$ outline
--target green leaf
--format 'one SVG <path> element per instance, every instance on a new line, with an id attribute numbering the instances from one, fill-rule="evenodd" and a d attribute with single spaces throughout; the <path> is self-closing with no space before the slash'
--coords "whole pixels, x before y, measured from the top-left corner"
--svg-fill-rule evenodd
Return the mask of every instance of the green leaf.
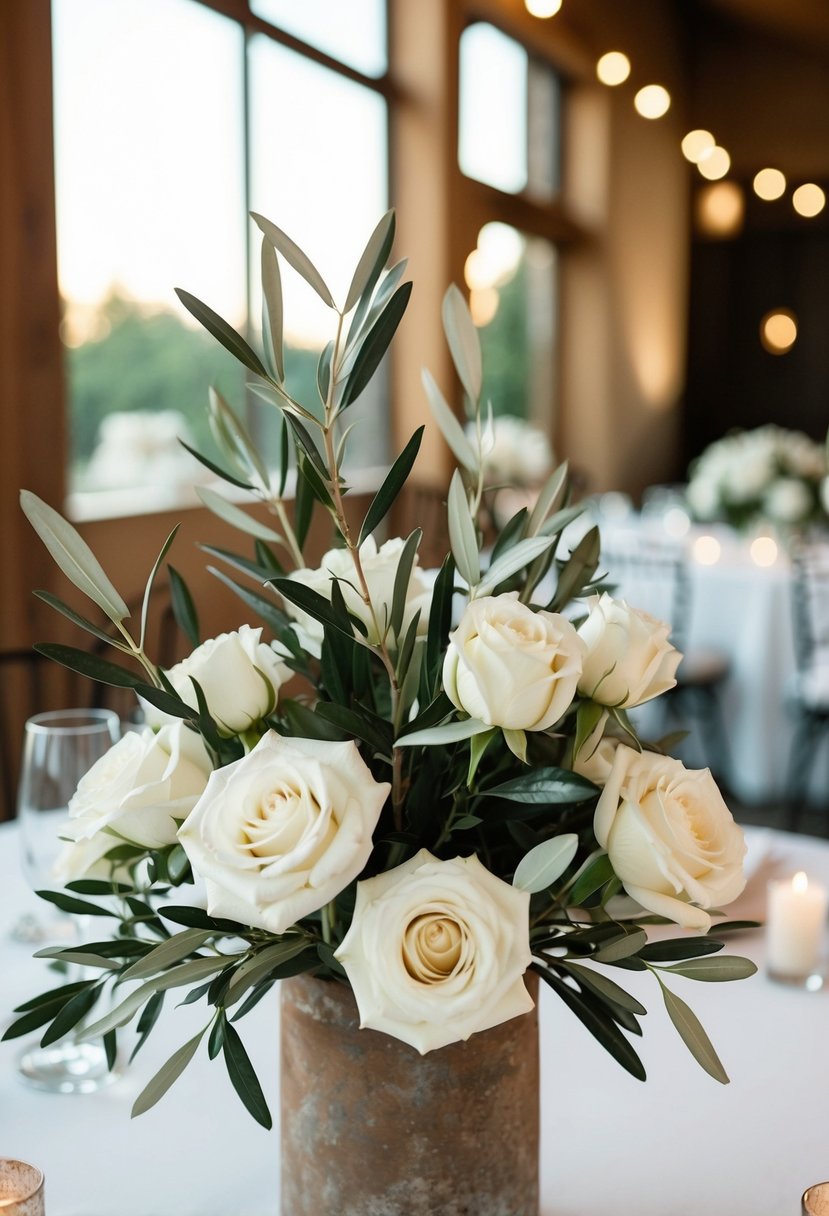
<path id="1" fill-rule="evenodd" d="M 170 584 L 171 603 L 174 617 L 178 626 L 186 636 L 191 645 L 195 648 L 200 644 L 199 626 L 197 610 L 191 594 L 184 580 L 178 571 L 168 563 L 168 569 Z"/>
<path id="2" fill-rule="evenodd" d="M 278 381 L 283 382 L 285 377 L 283 346 L 283 300 L 281 278 L 275 250 L 271 242 L 263 236 L 261 248 L 261 279 L 263 295 L 263 308 L 267 325 L 263 324 L 263 331 L 269 340 Z"/>
<path id="3" fill-rule="evenodd" d="M 313 617 L 325 626 L 335 629 L 354 641 L 354 626 L 350 615 L 338 613 L 329 599 L 297 580 L 285 578 L 278 578 L 271 581 L 276 590 L 286 599 Z"/>
<path id="4" fill-rule="evenodd" d="M 610 1016 L 603 1016 L 579 994 L 557 976 L 544 968 L 535 967 L 539 974 L 555 991 L 597 1040 L 630 1074 L 643 1082 L 646 1078 L 646 1072 L 637 1053 L 615 1024 Z"/>
<path id="5" fill-rule="evenodd" d="M 212 335 L 240 362 L 257 374 L 268 380 L 268 372 L 256 353 L 245 340 L 232 326 L 207 305 L 185 290 L 176 287 L 176 294 L 183 305 L 200 323 Z"/>
<path id="6" fill-rule="evenodd" d="M 321 476 L 315 464 L 304 451 L 298 451 L 297 456 L 297 481 L 298 487 L 304 480 L 314 498 L 333 514 L 336 514 L 334 504 L 326 483 L 328 479 Z"/>
<path id="7" fill-rule="evenodd" d="M 602 853 L 586 863 L 573 884 L 568 895 L 568 901 L 575 906 L 581 906 L 586 899 L 615 877 L 611 862 L 606 853 Z"/>
<path id="8" fill-rule="evenodd" d="M 238 487 L 248 490 L 252 490 L 252 486 L 246 481 L 229 472 L 219 465 L 200 453 L 184 441 L 179 438 L 179 443 L 183 447 L 197 460 L 204 466 L 213 472 L 223 480 Z"/>
<path id="9" fill-rule="evenodd" d="M 522 859 L 516 869 L 512 882 L 513 887 L 532 893 L 536 893 L 546 890 L 565 872 L 575 856 L 578 846 L 578 836 L 574 833 L 567 833 L 544 841 L 529 851 Z"/>
<path id="10" fill-rule="evenodd" d="M 757 972 L 757 967 L 751 960 L 737 956 L 718 956 L 710 958 L 695 958 L 664 968 L 664 972 L 681 975 L 686 978 L 708 982 L 728 982 L 748 978 Z"/>
<path id="11" fill-rule="evenodd" d="M 442 311 L 444 328 L 454 363 L 459 377 L 469 398 L 473 405 L 478 402 L 481 394 L 483 375 L 480 339 L 471 317 L 467 303 L 457 286 L 452 283 L 444 296 Z"/>
<path id="12" fill-rule="evenodd" d="M 280 640 L 296 656 L 302 653 L 300 645 L 293 630 L 291 620 L 273 600 L 239 584 L 222 571 L 210 566 L 208 571 L 237 594 L 241 600 L 257 614 Z"/>
<path id="13" fill-rule="evenodd" d="M 592 990 L 600 997 L 638 1016 L 645 1016 L 648 1010 L 634 997 L 609 978 L 596 971 L 569 960 L 560 960 L 567 970 L 576 976 L 579 982 Z"/>
<path id="14" fill-rule="evenodd" d="M 554 611 L 560 610 L 568 604 L 573 597 L 577 595 L 594 574 L 598 564 L 600 552 L 600 539 L 598 529 L 593 527 L 578 543 L 569 558 L 561 568 L 552 607 Z"/>
<path id="15" fill-rule="evenodd" d="M 222 445 L 226 447 L 228 457 L 241 465 L 243 469 L 255 475 L 264 491 L 269 490 L 270 480 L 267 468 L 247 428 L 219 391 L 212 386 L 209 390 L 210 419 L 214 426 L 214 434 L 221 438 Z"/>
<path id="16" fill-rule="evenodd" d="M 251 212 L 251 217 L 262 232 L 276 249 L 286 260 L 317 293 L 326 305 L 331 308 L 336 308 L 332 295 L 321 275 L 307 256 L 291 238 L 272 222 L 256 212 Z"/>
<path id="17" fill-rule="evenodd" d="M 479 460 L 461 425 L 429 371 L 423 368 L 421 377 L 431 411 L 447 444 L 460 464 L 473 474 L 477 475 Z"/>
<path id="18" fill-rule="evenodd" d="M 532 804 L 562 804 L 586 801 L 596 796 L 596 787 L 585 778 L 567 769 L 552 767 L 542 767 L 529 771 L 498 785 L 477 791 L 480 797 L 493 797 Z"/>
<path id="19" fill-rule="evenodd" d="M 60 569 L 75 586 L 100 607 L 114 624 L 130 617 L 129 609 L 105 573 L 89 547 L 72 525 L 37 496 L 28 490 L 21 490 L 20 501 L 22 510 Z"/>
<path id="20" fill-rule="evenodd" d="M 564 501 L 567 493 L 569 471 L 567 462 L 563 462 L 547 479 L 540 490 L 532 511 L 529 522 L 527 532 L 528 536 L 535 536 L 540 530 L 550 513 L 558 510 Z"/>
<path id="21" fill-rule="evenodd" d="M 143 1010 L 136 1027 L 138 1038 L 129 1057 L 130 1064 L 147 1039 L 159 1016 L 164 1004 L 165 994 L 161 992 L 151 996 Z"/>
<path id="22" fill-rule="evenodd" d="M 299 448 L 303 450 L 313 464 L 325 484 L 329 479 L 329 472 L 323 459 L 310 433 L 303 423 L 290 412 L 285 412 L 284 416 L 290 426 Z"/>
<path id="23" fill-rule="evenodd" d="M 380 756 L 389 757 L 392 749 L 391 728 L 389 723 L 371 713 L 362 705 L 355 709 L 329 702 L 320 702 L 316 707 L 316 716 L 326 721 L 330 721 L 348 736 L 362 740 Z"/>
<path id="24" fill-rule="evenodd" d="M 133 688 L 142 685 L 146 679 L 146 674 L 135 674 L 94 654 L 72 647 L 56 643 L 36 643 L 32 649 L 48 658 L 86 677 L 111 686 Z"/>
<path id="25" fill-rule="evenodd" d="M 504 741 L 509 749 L 523 765 L 527 763 L 527 733 L 523 730 L 503 727 L 502 732 Z"/>
<path id="26" fill-rule="evenodd" d="M 196 487 L 196 491 L 203 504 L 217 516 L 238 529 L 255 537 L 267 541 L 278 542 L 282 540 L 280 534 L 257 520 L 235 505 L 230 503 L 216 492 L 206 487 Z"/>
<path id="27" fill-rule="evenodd" d="M 415 432 L 392 466 L 369 507 L 362 525 L 359 536 L 359 545 L 365 540 L 383 520 L 396 499 L 399 492 L 407 480 L 418 454 L 425 427 L 421 426 Z"/>
<path id="28" fill-rule="evenodd" d="M 225 1006 L 229 1007 L 241 998 L 244 992 L 260 983 L 282 964 L 301 954 L 309 946 L 309 940 L 305 935 L 276 942 L 258 951 L 238 967 L 234 973 L 225 1000 Z"/>
<path id="29" fill-rule="evenodd" d="M 433 696 L 437 695 L 440 687 L 439 683 L 444 654 L 451 625 L 454 588 L 454 562 L 450 555 L 446 556 L 433 588 L 427 636 L 426 666 L 435 685 L 431 691 Z"/>
<path id="30" fill-rule="evenodd" d="M 147 1111 L 159 1101 L 191 1061 L 206 1031 L 206 1027 L 176 1051 L 155 1075 L 139 1095 L 132 1108 L 131 1116 L 135 1117 Z"/>
<path id="31" fill-rule="evenodd" d="M 39 890 L 35 892 L 39 897 L 65 911 L 73 914 L 85 916 L 89 915 L 114 917 L 118 915 L 107 909 L 103 909 L 92 903 L 62 892 Z"/>
<path id="32" fill-rule="evenodd" d="M 75 949 L 50 949 L 36 952 L 34 957 L 50 958 L 78 966 L 117 971 L 121 969 L 121 963 L 79 948 Z"/>
<path id="33" fill-rule="evenodd" d="M 697 936 L 673 939 L 651 943 L 641 951 L 641 957 L 648 962 L 659 963 L 675 960 L 683 960 L 719 952 L 723 949 L 724 943 L 706 936 Z"/>
<path id="34" fill-rule="evenodd" d="M 579 704 L 576 716 L 576 735 L 573 747 L 573 754 L 574 758 L 578 757 L 587 741 L 597 728 L 602 718 L 607 712 L 605 707 L 591 700 L 585 700 Z"/>
<path id="35" fill-rule="evenodd" d="M 647 942 L 647 935 L 643 929 L 635 928 L 625 932 L 622 937 L 603 946 L 591 956 L 595 962 L 611 963 L 638 953 Z"/>
<path id="36" fill-rule="evenodd" d="M 143 651 L 145 644 L 150 600 L 154 583 L 160 566 L 175 538 L 180 526 L 178 523 L 171 531 L 158 554 L 146 583 L 142 603 L 140 622 L 140 635 L 139 646 Z"/>
<path id="37" fill-rule="evenodd" d="M 195 952 L 213 936 L 212 932 L 196 929 L 186 929 L 161 943 L 140 959 L 124 972 L 122 979 L 127 980 L 144 978 L 165 970 Z"/>
<path id="38" fill-rule="evenodd" d="M 399 287 L 381 312 L 363 340 L 351 371 L 347 379 L 341 401 L 341 408 L 345 409 L 359 397 L 373 376 L 392 340 L 408 304 L 413 284 L 408 282 Z"/>
<path id="39" fill-rule="evenodd" d="M 402 735 L 395 740 L 395 747 L 440 745 L 462 741 L 492 729 L 488 724 L 472 718 L 461 721 L 450 722 L 443 725 L 416 731 L 408 734 Z"/>
<path id="40" fill-rule="evenodd" d="M 47 1047 L 61 1039 L 80 1022 L 83 1017 L 93 1008 L 101 994 L 101 988 L 99 984 L 88 985 L 76 994 L 71 1000 L 64 1005 L 40 1040 L 41 1047 Z"/>
<path id="41" fill-rule="evenodd" d="M 226 1023 L 223 1044 L 224 1056 L 231 1082 L 246 1108 L 258 1123 L 270 1131 L 272 1124 L 272 1119 L 259 1082 L 238 1033 L 231 1024 Z"/>
<path id="42" fill-rule="evenodd" d="M 57 597 L 44 590 L 35 590 L 33 594 L 72 622 L 102 641 L 128 653 L 128 648 L 102 629 L 77 612 Z"/>
<path id="43" fill-rule="evenodd" d="M 344 314 L 348 314 L 367 290 L 371 290 L 386 263 L 393 241 L 395 226 L 395 211 L 389 209 L 377 224 L 369 239 L 354 273 L 343 310 Z"/>
<path id="44" fill-rule="evenodd" d="M 196 711 L 176 694 L 169 693 L 164 689 L 159 689 L 152 685 L 138 684 L 135 691 L 138 695 L 163 712 L 172 716 L 181 718 L 186 721 L 196 721 Z"/>
<path id="45" fill-rule="evenodd" d="M 460 473 L 457 469 L 453 475 L 448 494 L 448 522 L 451 550 L 459 573 L 472 589 L 480 580 L 480 561 L 475 524 L 471 516 L 468 502 Z"/>
<path id="46" fill-rule="evenodd" d="M 162 991 L 201 980 L 232 963 L 230 956 L 216 956 L 211 958 L 200 958 L 180 965 L 161 975 L 146 981 L 103 1017 L 91 1025 L 84 1028 L 77 1039 L 82 1042 L 96 1038 L 127 1023 L 155 992 Z"/>
<path id="47" fill-rule="evenodd" d="M 553 543 L 552 539 L 545 537 L 533 537 L 519 542 L 493 562 L 475 589 L 476 598 L 490 595 L 499 584 L 505 581 L 512 575 L 525 567 L 550 548 Z"/>
<path id="48" fill-rule="evenodd" d="M 695 1059 L 706 1072 L 722 1084 L 729 1084 L 729 1078 L 710 1040 L 698 1019 L 688 1005 L 663 985 L 660 980 L 660 986 L 667 1011 L 672 1023 Z"/>
<path id="49" fill-rule="evenodd" d="M 390 631 L 395 638 L 399 638 L 405 614 L 409 584 L 417 553 L 423 534 L 421 528 L 416 528 L 409 535 L 404 545 L 395 573 L 390 620 Z"/>

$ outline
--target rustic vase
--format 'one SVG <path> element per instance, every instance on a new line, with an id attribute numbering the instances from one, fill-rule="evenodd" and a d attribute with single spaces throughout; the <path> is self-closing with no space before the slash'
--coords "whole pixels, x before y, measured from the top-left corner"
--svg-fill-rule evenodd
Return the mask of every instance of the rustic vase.
<path id="1" fill-rule="evenodd" d="M 401 1041 L 372 1030 L 360 1030 L 356 1004 L 348 986 L 300 975 L 281 983 L 281 1216 L 486 1216 L 538 1216 L 539 1063 L 537 1010 L 423 1056 Z M 537 997 L 536 976 L 527 976 L 529 988 Z"/>

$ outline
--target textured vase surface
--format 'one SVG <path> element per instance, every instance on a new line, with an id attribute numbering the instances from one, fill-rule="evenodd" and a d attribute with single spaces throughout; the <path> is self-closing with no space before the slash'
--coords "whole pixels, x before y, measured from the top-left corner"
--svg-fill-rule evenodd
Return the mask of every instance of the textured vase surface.
<path id="1" fill-rule="evenodd" d="M 426 1055 L 383 1033 L 360 1029 L 357 1008 L 349 987 L 300 975 L 281 983 L 281 1216 L 537 1216 L 539 1111 L 537 1010 Z"/>

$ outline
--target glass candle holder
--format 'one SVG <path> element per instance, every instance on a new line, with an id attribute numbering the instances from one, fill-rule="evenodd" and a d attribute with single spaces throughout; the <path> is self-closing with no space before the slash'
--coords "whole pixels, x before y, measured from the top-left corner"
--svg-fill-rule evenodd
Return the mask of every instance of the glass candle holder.
<path id="1" fill-rule="evenodd" d="M 27 1163 L 13 1159 L 0 1158 L 0 1215 L 5 1216 L 44 1216 L 44 1176 L 41 1170 Z"/>
<path id="2" fill-rule="evenodd" d="M 829 893 L 823 885 L 808 879 L 802 870 L 791 879 L 771 881 L 768 886 L 766 960 L 767 973 L 773 980 L 805 987 L 811 990 L 819 989 L 823 983 L 823 950 Z"/>

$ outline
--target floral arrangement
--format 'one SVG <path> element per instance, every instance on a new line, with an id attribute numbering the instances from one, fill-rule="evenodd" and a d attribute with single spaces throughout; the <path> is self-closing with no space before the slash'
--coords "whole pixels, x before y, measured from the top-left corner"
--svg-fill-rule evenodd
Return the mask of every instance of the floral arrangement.
<path id="1" fill-rule="evenodd" d="M 824 521 L 829 513 L 829 484 L 826 449 L 801 432 L 768 425 L 748 431 L 736 431 L 711 444 L 690 466 L 687 493 L 688 504 L 699 521 L 723 521 L 740 528 L 767 520 L 783 528 L 798 528 L 813 522 Z"/>
<path id="2" fill-rule="evenodd" d="M 210 415 L 222 462 L 199 457 L 211 471 L 269 506 L 272 527 L 209 488 L 200 490 L 205 503 L 250 538 L 246 555 L 209 549 L 226 567 L 215 571 L 263 623 L 203 641 L 192 596 L 174 568 L 168 567 L 175 617 L 193 649 L 183 661 L 163 671 L 143 649 L 153 588 L 174 537 L 168 537 L 149 576 L 138 627 L 130 628 L 128 608 L 78 533 L 48 505 L 24 491 L 22 507 L 63 571 L 112 623 L 105 629 L 49 593 L 37 593 L 71 621 L 115 647 L 115 663 L 65 645 L 41 644 L 41 652 L 100 681 L 136 689 L 147 724 L 126 734 L 83 778 L 72 801 L 59 890 L 39 893 L 58 907 L 112 926 L 82 947 L 40 950 L 44 958 L 84 964 L 87 976 L 25 1002 L 5 1038 L 43 1027 L 44 1045 L 72 1031 L 84 1040 L 102 1037 L 113 1059 L 119 1030 L 136 1020 L 138 1052 L 174 988 L 207 1007 L 204 1029 L 174 1054 L 138 1097 L 133 1114 L 147 1110 L 171 1085 L 206 1037 L 209 1056 L 222 1055 L 240 1098 L 259 1122 L 270 1127 L 270 1113 L 235 1024 L 282 978 L 303 972 L 352 987 L 363 1024 L 427 1052 L 522 1014 L 533 1006 L 523 978 L 531 967 L 621 1065 L 643 1080 L 645 1071 L 632 1043 L 646 1009 L 607 972 L 648 971 L 655 976 L 671 1020 L 701 1065 L 721 1083 L 729 1078 L 695 1015 L 670 987 L 671 976 L 727 981 L 753 974 L 751 961 L 718 954 L 735 921 L 709 936 L 711 918 L 743 889 L 744 841 L 708 771 L 693 771 L 636 736 L 626 711 L 672 688 L 679 659 L 665 627 L 602 588 L 598 531 L 592 528 L 570 553 L 559 553 L 559 537 L 574 515 L 564 466 L 545 479 L 532 510 L 519 509 L 485 552 L 478 523 L 486 483 L 479 339 L 460 291 L 450 287 L 442 307 L 446 334 L 474 426 L 466 433 L 430 375 L 424 377 L 432 412 L 459 464 L 447 493 L 451 551 L 435 576 L 419 568 L 420 531 L 379 544 L 375 538 L 412 470 L 423 429 L 406 444 L 358 524 L 349 513 L 343 465 L 347 412 L 380 363 L 409 300 L 403 262 L 386 271 L 395 225 L 390 212 L 372 234 L 341 308 L 308 257 L 277 227 L 260 216 L 265 313 L 262 356 L 205 304 L 180 291 L 186 306 L 253 375 L 252 387 L 282 419 L 282 440 L 266 462 L 240 419 L 218 392 L 210 393 Z M 280 257 L 296 269 L 332 310 L 334 336 L 320 358 L 317 402 L 295 401 L 284 379 Z M 327 517 L 335 544 L 316 567 L 303 556 L 313 512 Z M 692 931 L 674 940 L 648 941 L 646 926 L 672 922 Z M 293 518 L 284 500 L 289 464 L 297 471 Z"/>

